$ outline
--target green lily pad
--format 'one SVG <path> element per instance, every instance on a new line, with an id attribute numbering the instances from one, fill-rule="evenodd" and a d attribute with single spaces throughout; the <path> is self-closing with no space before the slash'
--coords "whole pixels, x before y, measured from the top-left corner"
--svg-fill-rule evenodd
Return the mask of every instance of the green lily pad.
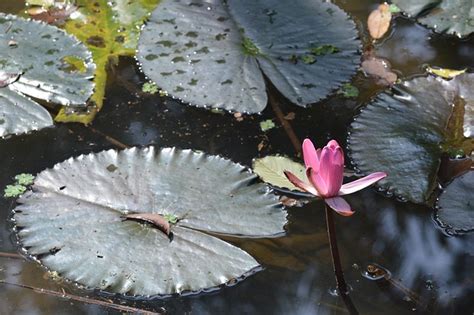
<path id="1" fill-rule="evenodd" d="M 278 236 L 285 231 L 286 215 L 276 197 L 265 184 L 256 182 L 256 176 L 242 166 L 220 157 L 197 153 L 190 150 L 166 149 L 157 150 L 152 147 L 143 149 L 132 148 L 119 152 L 112 150 L 72 158 L 38 174 L 31 191 L 21 197 L 13 217 L 18 231 L 18 237 L 28 254 L 35 256 L 41 263 L 61 276 L 88 287 L 125 294 L 146 296 L 201 291 L 248 275 L 260 265 L 249 254 L 217 238 L 216 234 L 256 237 Z M 132 213 L 158 213 L 171 224 L 172 241 L 159 229 L 149 224 L 125 220 L 121 217 Z"/>
<path id="2" fill-rule="evenodd" d="M 306 177 L 306 170 L 304 165 L 284 156 L 265 156 L 267 157 L 253 160 L 253 171 L 265 182 L 270 184 L 275 187 L 302 191 L 301 189 L 295 186 L 288 180 L 284 174 L 284 171 L 288 170 L 294 174 L 299 178 L 307 182 Z"/>
<path id="3" fill-rule="evenodd" d="M 474 171 L 470 171 L 456 178 L 448 185 L 439 198 L 437 206 L 437 218 L 443 225 L 447 226 L 455 231 L 459 232 L 474 231 Z"/>
<path id="4" fill-rule="evenodd" d="M 456 139 L 449 139 L 448 123 L 453 112 L 453 104 L 469 96 L 467 92 L 474 84 L 474 74 L 462 74 L 449 81 L 433 76 L 416 78 L 396 85 L 391 91 L 382 93 L 370 104 L 364 109 L 351 125 L 351 131 L 348 139 L 352 159 L 357 169 L 362 173 L 381 171 L 388 173 L 387 177 L 378 183 L 379 187 L 388 193 L 416 203 L 426 203 L 430 197 L 437 184 L 437 173 L 439 168 L 441 155 L 443 151 L 442 144 L 451 141 L 456 143 Z"/>
<path id="5" fill-rule="evenodd" d="M 398 6 L 403 11 L 409 15 L 415 17 L 420 23 L 435 29 L 436 31 L 461 36 L 466 36 L 474 32 L 474 3 L 470 0 L 393 0 L 392 2 Z"/>
<path id="6" fill-rule="evenodd" d="M 116 0 L 112 1 L 106 0 L 76 0 L 75 5 L 79 7 L 77 18 L 68 20 L 64 26 L 65 30 L 79 39 L 91 50 L 94 60 L 97 65 L 94 78 L 95 90 L 91 98 L 91 108 L 85 113 L 68 113 L 66 109 L 61 110 L 55 118 L 56 121 L 67 122 L 78 122 L 86 124 L 90 124 L 102 107 L 104 98 L 107 78 L 107 66 L 111 63 L 116 63 L 119 56 L 134 56 L 137 48 L 137 44 L 141 26 L 148 15 L 156 6 L 159 0 Z"/>
<path id="7" fill-rule="evenodd" d="M 354 24 L 347 14 L 334 4 L 317 0 L 299 0 L 295 1 L 261 0 L 224 1 L 218 0 L 199 2 L 192 0 L 164 0 L 153 12 L 140 37 L 137 57 L 145 74 L 171 95 L 193 105 L 205 107 L 221 108 L 232 111 L 254 113 L 262 111 L 267 103 L 264 74 L 284 96 L 297 105 L 304 106 L 318 101 L 350 79 L 358 67 L 360 41 Z"/>
<path id="8" fill-rule="evenodd" d="M 53 125 L 52 119 L 48 111 L 27 96 L 70 107 L 84 107 L 93 90 L 93 84 L 91 80 L 95 66 L 92 61 L 91 54 L 81 43 L 58 28 L 34 21 L 22 19 L 12 15 L 0 14 L 0 77 L 2 78 L 0 88 L 0 136 L 23 133 Z M 70 66 L 72 60 L 82 65 L 82 70 L 76 70 Z"/>

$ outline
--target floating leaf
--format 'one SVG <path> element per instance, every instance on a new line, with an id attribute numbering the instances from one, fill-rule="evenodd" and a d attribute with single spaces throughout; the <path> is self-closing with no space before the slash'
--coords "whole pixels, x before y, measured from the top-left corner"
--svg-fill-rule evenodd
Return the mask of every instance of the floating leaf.
<path id="1" fill-rule="evenodd" d="M 358 88 L 349 83 L 346 83 L 342 85 L 342 87 L 338 90 L 338 94 L 340 94 L 347 98 L 356 97 L 358 97 L 359 93 L 359 92 Z"/>
<path id="2" fill-rule="evenodd" d="M 22 185 L 18 184 L 14 184 L 16 185 L 7 185 L 5 189 L 4 190 L 4 197 L 17 197 L 22 194 L 26 191 L 26 187 Z"/>
<path id="3" fill-rule="evenodd" d="M 267 120 L 263 121 L 260 122 L 260 127 L 263 132 L 265 132 L 276 127 L 275 123 L 270 119 Z"/>
<path id="4" fill-rule="evenodd" d="M 156 9 L 142 32 L 139 44 L 138 59 L 145 74 L 173 96 L 193 105 L 217 107 L 233 111 L 252 113 L 263 111 L 267 103 L 266 89 L 263 77 L 264 74 L 282 94 L 295 104 L 302 106 L 319 101 L 351 77 L 359 62 L 358 50 L 360 45 L 355 25 L 343 11 L 333 4 L 316 0 L 279 1 L 275 0 L 253 0 L 231 1 L 212 0 L 207 2 L 164 0 Z"/>
<path id="5" fill-rule="evenodd" d="M 92 93 L 93 85 L 91 81 L 94 65 L 89 51 L 74 38 L 69 36 L 58 28 L 34 21 L 30 21 L 10 15 L 0 14 L 0 75 L 3 79 L 0 89 L 0 136 L 23 133 L 53 125 L 51 115 L 42 107 L 27 96 L 71 107 L 83 107 Z M 83 71 L 76 71 L 69 69 L 68 60 L 73 57 L 83 65 Z"/>
<path id="6" fill-rule="evenodd" d="M 469 171 L 463 175 L 454 179 L 445 189 L 439 198 L 437 206 L 438 209 L 437 216 L 441 223 L 448 226 L 456 231 L 470 231 L 474 230 L 474 171 Z"/>
<path id="7" fill-rule="evenodd" d="M 379 182 L 379 186 L 398 196 L 416 203 L 423 203 L 427 202 L 436 185 L 436 179 L 442 151 L 441 145 L 446 139 L 448 122 L 453 112 L 453 105 L 456 99 L 466 97 L 474 82 L 474 74 L 463 74 L 449 81 L 436 77 L 418 78 L 395 85 L 391 92 L 382 93 L 362 111 L 352 124 L 349 139 L 352 159 L 358 169 L 363 173 L 370 173 L 377 170 L 388 173 L 388 177 Z"/>
<path id="8" fill-rule="evenodd" d="M 441 68 L 427 67 L 426 71 L 429 73 L 431 73 L 446 79 L 450 79 L 455 77 L 466 72 L 466 69 L 461 70 L 447 69 Z"/>
<path id="9" fill-rule="evenodd" d="M 389 9 L 390 12 L 393 13 L 397 13 L 401 12 L 401 10 L 398 6 L 394 4 L 390 4 Z"/>
<path id="10" fill-rule="evenodd" d="M 16 179 L 17 184 L 26 186 L 29 185 L 33 184 L 35 177 L 34 175 L 26 173 L 22 173 L 15 176 L 15 181 Z"/>
<path id="11" fill-rule="evenodd" d="M 153 82 L 147 82 L 142 85 L 142 90 L 144 93 L 155 94 L 159 91 L 159 90 L 158 86 Z"/>
<path id="12" fill-rule="evenodd" d="M 459 36 L 464 36 L 468 35 L 474 31 L 474 3 L 470 0 L 393 0 L 392 2 L 398 6 L 399 8 L 410 16 L 417 18 L 420 23 L 435 29 L 436 31 L 451 34 L 455 34 Z"/>
<path id="13" fill-rule="evenodd" d="M 138 0 L 134 1 L 124 0 L 116 0 L 112 1 L 102 0 L 93 1 L 85 0 L 77 0 L 75 4 L 79 7 L 78 12 L 80 13 L 77 18 L 68 20 L 64 26 L 65 30 L 74 35 L 80 40 L 87 45 L 92 52 L 93 57 L 97 67 L 95 73 L 94 81 L 96 86 L 91 101 L 93 105 L 87 113 L 83 113 L 69 114 L 64 108 L 55 118 L 56 121 L 67 122 L 79 122 L 87 124 L 92 122 L 96 114 L 102 107 L 105 94 L 105 90 L 107 77 L 107 67 L 110 62 L 115 62 L 121 56 L 134 56 L 136 51 L 140 28 L 147 16 L 155 7 L 159 0 Z"/>
<path id="14" fill-rule="evenodd" d="M 197 291 L 217 286 L 246 275 L 259 264 L 247 253 L 215 237 L 215 233 L 238 236 L 269 237 L 284 232 L 286 214 L 281 207 L 276 196 L 263 183 L 256 183 L 256 176 L 241 166 L 223 158 L 187 150 L 169 149 L 156 150 L 151 147 L 144 149 L 131 148 L 120 152 L 112 150 L 72 158 L 38 174 L 32 191 L 22 196 L 14 214 L 19 239 L 29 254 L 35 256 L 49 269 L 58 272 L 60 276 L 80 283 L 88 287 L 132 295 L 148 295 L 181 293 L 185 291 Z M 153 225 L 121 219 L 132 213 L 145 215 L 154 214 L 176 218 L 177 223 L 172 226 L 173 237 L 171 243 L 167 236 Z"/>
<path id="15" fill-rule="evenodd" d="M 368 18 L 367 24 L 370 35 L 373 39 L 379 39 L 383 37 L 388 30 L 390 26 L 392 16 L 389 4 L 384 3 L 384 4 L 379 5 L 377 9 L 371 12 Z"/>
<path id="16" fill-rule="evenodd" d="M 263 181 L 268 183 L 275 187 L 284 188 L 292 190 L 302 190 L 295 186 L 288 180 L 284 174 L 284 171 L 287 170 L 291 172 L 306 182 L 306 170 L 304 165 L 300 163 L 294 161 L 289 158 L 281 156 L 265 156 L 267 157 L 253 160 L 253 170 Z"/>

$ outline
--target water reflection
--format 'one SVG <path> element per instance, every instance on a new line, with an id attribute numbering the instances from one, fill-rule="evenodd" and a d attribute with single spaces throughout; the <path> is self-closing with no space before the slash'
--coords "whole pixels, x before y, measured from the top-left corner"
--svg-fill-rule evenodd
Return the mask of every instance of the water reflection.
<path id="1" fill-rule="evenodd" d="M 458 299 L 465 298 L 474 288 L 474 277 L 469 268 L 474 262 L 474 237 L 470 235 L 455 237 L 445 235 L 432 219 L 428 209 L 414 206 L 408 203 L 393 203 L 365 192 L 362 207 L 368 210 L 367 217 L 374 228 L 375 239 L 371 249 L 376 261 L 391 271 L 393 278 L 405 287 L 421 296 L 427 296 L 437 298 L 436 303 L 446 306 Z M 424 300 L 423 303 L 433 303 L 433 301 Z M 354 203 L 360 203 L 354 199 Z"/>

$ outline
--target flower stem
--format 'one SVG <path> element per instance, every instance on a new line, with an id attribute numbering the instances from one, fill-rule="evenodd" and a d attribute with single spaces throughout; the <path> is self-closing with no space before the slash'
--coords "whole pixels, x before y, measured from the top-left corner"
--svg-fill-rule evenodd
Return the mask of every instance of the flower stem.
<path id="1" fill-rule="evenodd" d="M 352 301 L 348 295 L 349 290 L 346 281 L 345 281 L 340 258 L 338 248 L 335 227 L 333 215 L 333 211 L 325 204 L 326 219 L 328 235 L 330 247 L 337 287 L 337 291 L 345 304 L 347 309 L 351 315 L 357 315 L 359 314 Z"/>
<path id="2" fill-rule="evenodd" d="M 333 264 L 337 287 L 338 293 L 341 295 L 346 295 L 348 292 L 348 288 L 344 276 L 342 268 L 338 248 L 334 220 L 333 215 L 333 211 L 325 204 L 326 220 L 327 228 L 330 247 Z"/>

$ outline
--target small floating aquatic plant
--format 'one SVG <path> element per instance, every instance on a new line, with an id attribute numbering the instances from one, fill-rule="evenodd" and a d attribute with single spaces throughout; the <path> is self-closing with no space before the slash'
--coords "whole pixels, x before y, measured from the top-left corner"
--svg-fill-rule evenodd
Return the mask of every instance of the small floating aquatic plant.
<path id="1" fill-rule="evenodd" d="M 342 149 L 336 141 L 332 139 L 323 149 L 316 149 L 310 139 L 305 139 L 302 146 L 307 178 L 310 183 L 305 182 L 289 171 L 284 172 L 290 182 L 299 188 L 317 197 L 324 199 L 326 206 L 326 218 L 328 234 L 336 279 L 338 292 L 343 296 L 347 294 L 348 290 L 344 277 L 338 251 L 333 214 L 327 206 L 328 206 L 339 214 L 345 216 L 351 216 L 354 212 L 346 201 L 340 196 L 354 193 L 367 187 L 387 176 L 385 172 L 376 172 L 349 183 L 343 184 L 344 170 L 344 154 Z"/>

